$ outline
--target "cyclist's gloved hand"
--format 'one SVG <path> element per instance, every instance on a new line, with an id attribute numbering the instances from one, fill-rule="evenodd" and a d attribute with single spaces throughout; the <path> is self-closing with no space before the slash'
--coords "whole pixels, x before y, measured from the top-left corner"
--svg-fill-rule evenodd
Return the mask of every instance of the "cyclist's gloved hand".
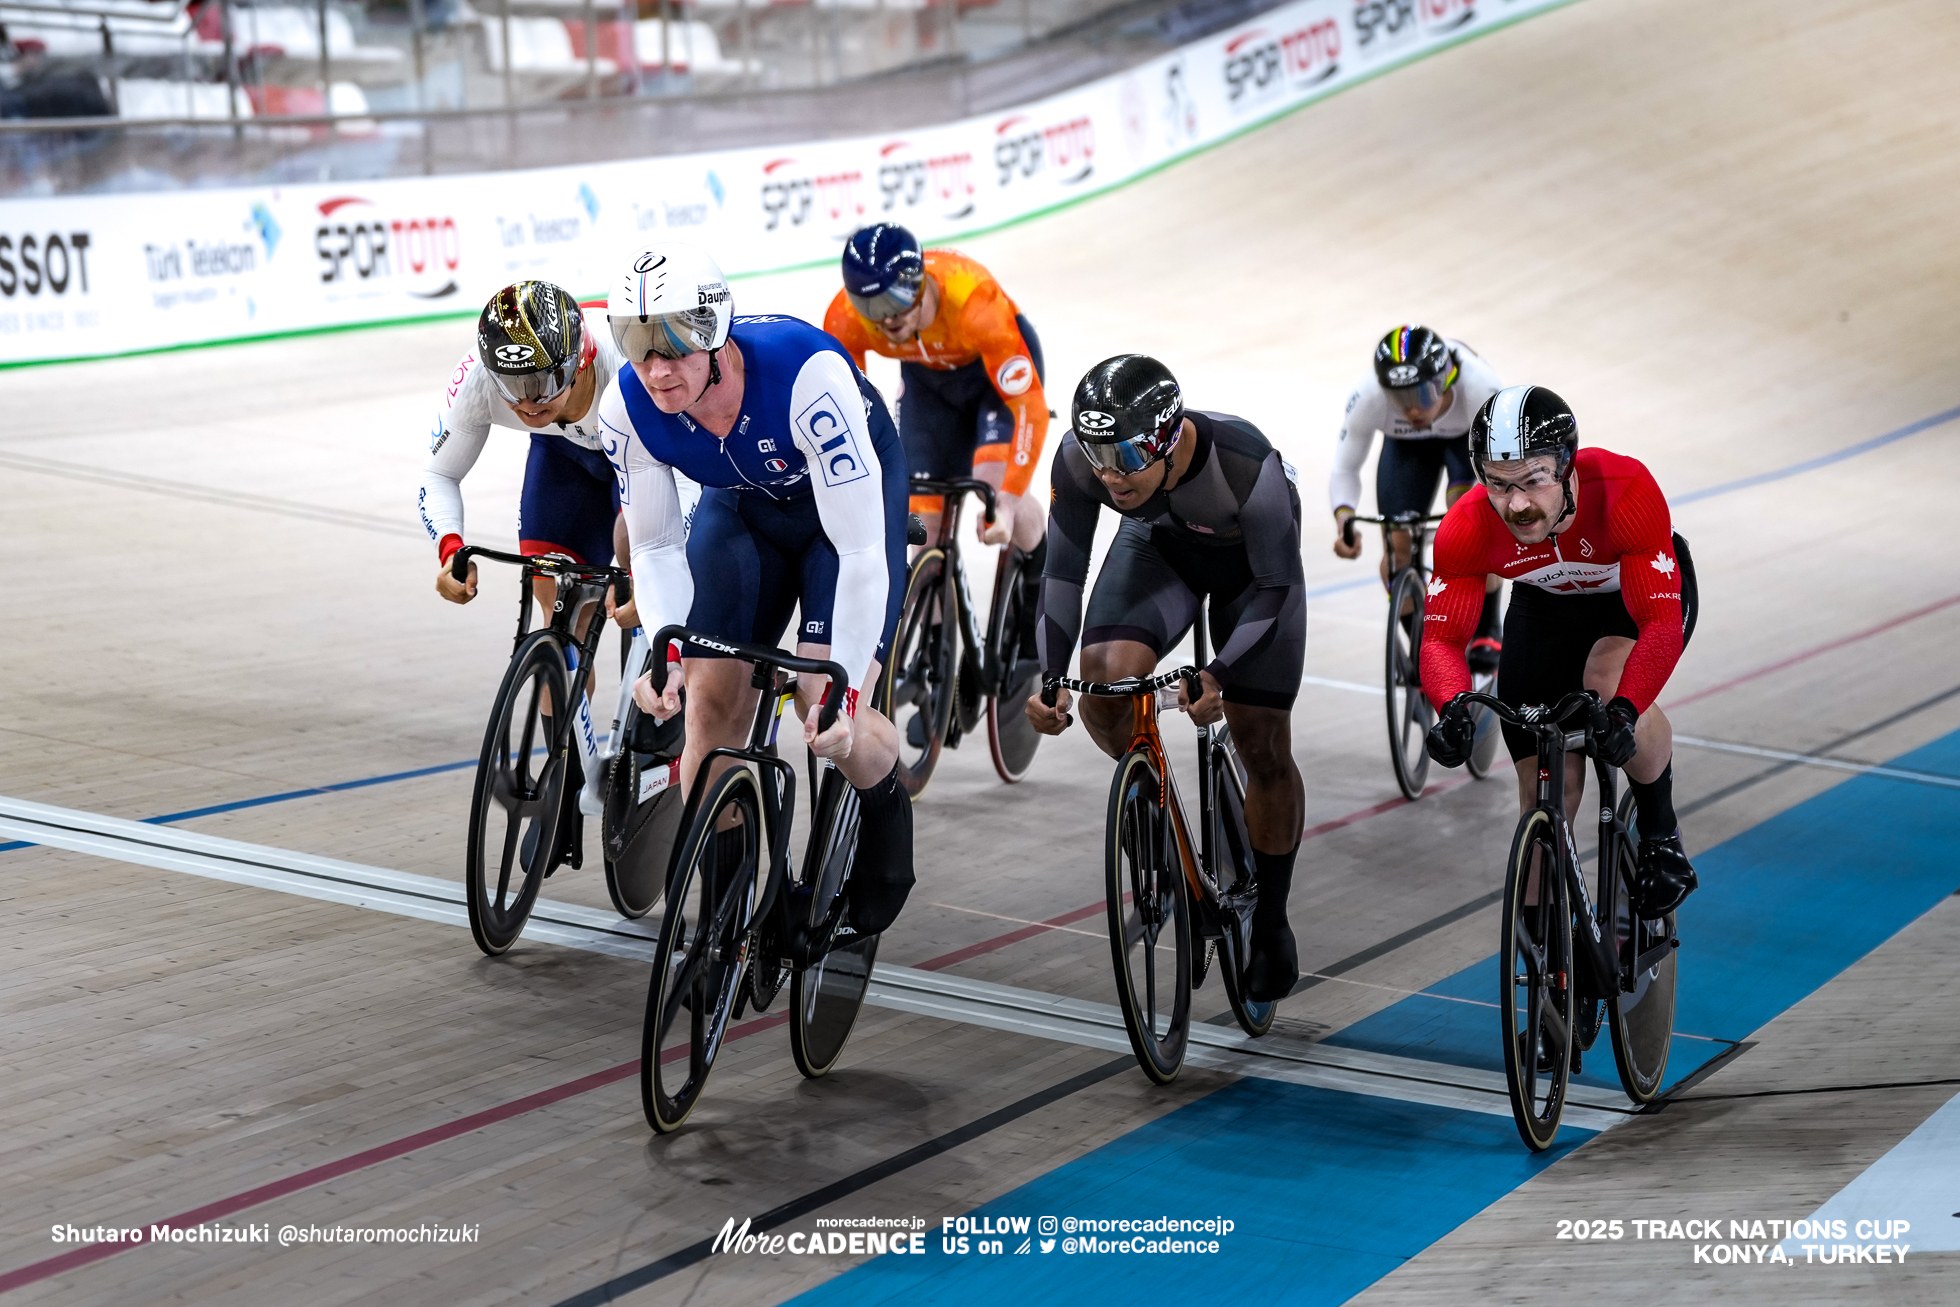
<path id="1" fill-rule="evenodd" d="M 1613 699 L 1604 709 L 1605 727 L 1595 729 L 1595 748 L 1599 759 L 1614 767 L 1623 767 L 1634 757 L 1636 750 L 1635 728 L 1640 713 L 1629 699 L 1621 696 Z"/>
<path id="2" fill-rule="evenodd" d="M 1464 695 L 1460 693 L 1446 705 L 1426 736 L 1429 756 L 1440 766 L 1451 768 L 1463 765 L 1471 756 L 1475 742 L 1476 726 Z"/>

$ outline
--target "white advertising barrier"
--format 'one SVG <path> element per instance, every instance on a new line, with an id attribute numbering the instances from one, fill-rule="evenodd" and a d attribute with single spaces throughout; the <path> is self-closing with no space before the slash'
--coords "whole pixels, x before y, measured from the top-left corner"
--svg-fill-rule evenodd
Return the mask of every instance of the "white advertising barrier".
<path id="1" fill-rule="evenodd" d="M 883 136 L 559 168 L 444 177 L 0 201 L 0 363 L 79 358 L 476 310 L 495 288 L 521 276 L 552 279 L 582 296 L 604 295 L 634 249 L 663 238 L 698 242 L 737 275 L 832 260 L 852 229 L 878 219 L 901 220 L 929 241 L 968 235 L 1107 189 L 1371 74 L 1568 0 L 1301 0 L 1134 69 L 1011 111 Z"/>

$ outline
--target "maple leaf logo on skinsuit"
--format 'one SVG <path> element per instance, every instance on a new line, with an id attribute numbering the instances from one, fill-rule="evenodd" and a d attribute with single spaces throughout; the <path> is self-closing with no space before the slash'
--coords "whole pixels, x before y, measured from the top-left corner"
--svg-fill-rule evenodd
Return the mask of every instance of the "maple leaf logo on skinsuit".
<path id="1" fill-rule="evenodd" d="M 1447 586 L 1445 581 L 1438 577 L 1431 580 L 1428 585 L 1427 590 L 1428 597 L 1433 599 L 1443 593 Z"/>
<path id="2" fill-rule="evenodd" d="M 1660 553 L 1652 560 L 1650 565 L 1658 572 L 1665 576 L 1671 576 L 1676 568 L 1675 560 L 1664 553 Z"/>

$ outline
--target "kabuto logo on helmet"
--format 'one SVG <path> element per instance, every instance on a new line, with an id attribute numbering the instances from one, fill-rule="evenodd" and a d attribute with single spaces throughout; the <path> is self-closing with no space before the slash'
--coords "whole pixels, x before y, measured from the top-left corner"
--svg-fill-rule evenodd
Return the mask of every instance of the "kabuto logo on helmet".
<path id="1" fill-rule="evenodd" d="M 1387 371 L 1388 384 L 1392 387 L 1410 387 L 1416 385 L 1420 377 L 1419 369 L 1413 364 L 1400 364 L 1390 367 Z"/>
<path id="2" fill-rule="evenodd" d="M 499 345 L 494 351 L 496 359 L 501 363 L 513 365 L 525 363 L 537 353 L 531 345 L 517 343 Z"/>
<path id="3" fill-rule="evenodd" d="M 651 273 L 666 262 L 666 256 L 649 251 L 640 257 L 633 266 L 634 272 L 641 274 Z"/>
<path id="4" fill-rule="evenodd" d="M 1086 411 L 1077 415 L 1076 422 L 1078 429 L 1098 432 L 1112 430 L 1117 423 L 1113 415 L 1097 411 Z"/>

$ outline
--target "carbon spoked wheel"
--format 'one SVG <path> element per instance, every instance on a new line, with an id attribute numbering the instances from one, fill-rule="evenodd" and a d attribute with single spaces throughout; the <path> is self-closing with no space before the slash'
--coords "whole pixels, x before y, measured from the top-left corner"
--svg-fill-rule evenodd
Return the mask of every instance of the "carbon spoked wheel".
<path id="1" fill-rule="evenodd" d="M 1656 921 L 1637 921 L 1630 907 L 1631 883 L 1637 852 L 1631 836 L 1618 834 L 1621 873 L 1614 897 L 1613 917 L 1622 968 L 1646 962 L 1635 973 L 1633 990 L 1615 995 L 1607 1005 L 1616 1064 L 1625 1093 L 1633 1102 L 1644 1105 L 1660 1094 L 1671 1046 L 1677 983 L 1674 913 Z M 1633 794 L 1626 794 L 1619 809 L 1622 824 L 1631 828 L 1634 810 Z"/>
<path id="2" fill-rule="evenodd" d="M 1547 813 L 1536 809 L 1522 817 L 1514 840 L 1506 881 L 1500 955 L 1500 996 L 1506 1076 L 1514 1118 L 1522 1139 L 1534 1152 L 1550 1148 L 1558 1128 L 1570 1078 L 1573 1014 L 1571 921 L 1564 881 L 1557 871 L 1554 825 Z M 1536 904 L 1526 904 L 1534 865 L 1538 868 Z"/>
<path id="3" fill-rule="evenodd" d="M 1216 774 L 1214 793 L 1217 797 L 1213 848 L 1219 851 L 1219 865 L 1213 869 L 1219 880 L 1219 888 L 1227 897 L 1254 878 L 1254 861 L 1244 818 L 1244 793 L 1241 769 L 1227 728 L 1219 729 L 1212 758 Z M 1277 1001 L 1255 1001 L 1246 997 L 1244 975 L 1250 961 L 1247 950 L 1239 945 L 1240 934 L 1227 921 L 1222 941 L 1222 970 L 1231 1011 L 1241 1028 L 1254 1038 L 1269 1033 L 1277 1010 Z"/>
<path id="4" fill-rule="evenodd" d="M 762 839 L 761 795 L 753 770 L 736 766 L 717 778 L 691 822 L 675 865 L 652 975 L 643 1035 L 641 1078 L 643 1105 L 648 1122 L 661 1134 L 677 1130 L 692 1112 L 708 1077 L 736 1002 L 752 938 L 749 928 Z"/>
<path id="5" fill-rule="evenodd" d="M 916 796 L 926 785 L 939 758 L 951 717 L 956 689 L 956 629 L 942 582 L 946 565 L 945 550 L 935 547 L 921 551 L 911 567 L 893 657 L 885 678 L 885 709 L 896 727 L 899 741 L 898 775 L 909 794 Z"/>
<path id="6" fill-rule="evenodd" d="M 611 762 L 605 796 L 603 839 L 607 890 L 615 907 L 623 916 L 633 920 L 644 916 L 660 901 L 685 805 L 678 781 L 678 759 L 663 762 L 625 747 Z"/>
<path id="7" fill-rule="evenodd" d="M 473 936 L 484 953 L 495 956 L 507 951 L 522 932 L 557 847 L 568 764 L 556 739 L 558 720 L 547 714 L 548 706 L 568 704 L 566 664 L 558 644 L 548 632 L 531 635 L 514 656 L 495 700 L 475 777 L 466 867 L 466 899 Z"/>
<path id="8" fill-rule="evenodd" d="M 809 1079 L 823 1077 L 836 1065 L 858 1018 L 869 984 L 879 936 L 856 937 L 827 953 L 812 966 L 795 971 L 791 981 L 791 1041 L 793 1057 L 800 1072 Z M 806 921 L 809 928 L 826 935 L 833 919 L 841 913 L 856 850 L 859 825 L 858 796 L 835 767 L 825 771 L 806 867 L 811 893 L 791 900 L 798 905 L 808 904 Z"/>
<path id="9" fill-rule="evenodd" d="M 1413 567 L 1403 570 L 1391 589 L 1387 627 L 1385 677 L 1387 720 L 1391 758 L 1400 791 L 1411 801 L 1422 796 L 1429 764 L 1425 738 L 1434 714 L 1421 689 L 1418 659 L 1425 601 L 1425 581 L 1420 571 Z"/>
<path id="10" fill-rule="evenodd" d="M 995 770 L 1004 782 L 1017 783 L 1027 772 L 1042 737 L 1027 719 L 1025 705 L 1038 684 L 1039 665 L 1036 659 L 1021 656 L 1018 637 L 1022 615 L 1021 571 L 1013 565 L 1011 548 L 1001 550 L 990 614 L 987 645 L 991 652 L 988 670 L 990 693 L 986 706 L 989 746 Z"/>
<path id="11" fill-rule="evenodd" d="M 1192 945 L 1186 889 L 1171 838 L 1159 774 L 1148 754 L 1133 750 L 1120 762 L 1111 790 L 1106 867 L 1107 913 L 1119 1001 L 1134 1053 L 1146 1074 L 1158 1084 L 1169 1084 L 1180 1071 L 1189 1036 Z"/>
<path id="12" fill-rule="evenodd" d="M 1476 726 L 1473 748 L 1467 766 L 1472 777 L 1481 781 L 1491 774 L 1502 740 L 1501 725 L 1488 707 L 1477 705 L 1472 708 L 1472 718 Z M 1495 675 L 1486 673 L 1473 678 L 1473 689 L 1481 693 L 1494 693 Z"/>

